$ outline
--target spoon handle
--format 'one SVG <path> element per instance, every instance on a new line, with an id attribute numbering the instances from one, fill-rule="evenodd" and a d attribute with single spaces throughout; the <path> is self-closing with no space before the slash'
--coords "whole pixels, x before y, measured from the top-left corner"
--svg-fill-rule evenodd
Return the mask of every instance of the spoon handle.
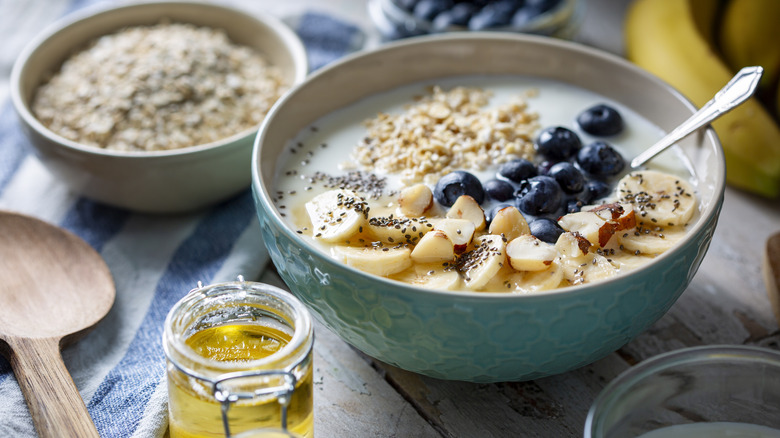
<path id="1" fill-rule="evenodd" d="M 756 89 L 764 70 L 760 66 L 744 67 L 709 101 L 687 120 L 652 146 L 634 158 L 631 162 L 631 168 L 637 168 L 661 152 L 698 129 L 728 112 L 752 96 Z"/>
<path id="2" fill-rule="evenodd" d="M 99 438 L 99 435 L 83 401 L 61 357 L 58 338 L 15 338 L 6 340 L 11 348 L 10 361 L 20 387 L 24 395 L 36 429 L 40 438 Z"/>

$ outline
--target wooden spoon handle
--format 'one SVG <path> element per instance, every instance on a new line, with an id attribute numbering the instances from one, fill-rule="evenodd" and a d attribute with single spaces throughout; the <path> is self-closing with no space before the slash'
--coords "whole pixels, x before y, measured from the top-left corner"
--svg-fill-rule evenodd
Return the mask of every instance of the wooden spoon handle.
<path id="1" fill-rule="evenodd" d="M 59 346 L 59 340 L 55 338 L 40 338 L 36 339 L 14 338 L 7 341 L 11 348 L 10 362 L 25 398 L 38 434 L 42 438 L 67 437 L 95 437 L 100 437 L 83 401 L 62 359 Z"/>

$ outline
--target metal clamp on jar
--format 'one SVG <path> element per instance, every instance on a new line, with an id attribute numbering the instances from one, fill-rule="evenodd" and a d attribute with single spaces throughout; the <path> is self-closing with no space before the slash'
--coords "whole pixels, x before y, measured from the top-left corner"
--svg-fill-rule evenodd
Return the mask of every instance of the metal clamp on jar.
<path id="1" fill-rule="evenodd" d="M 197 287 L 172 307 L 166 319 L 163 340 L 167 362 L 170 438 L 220 437 L 261 428 L 271 428 L 306 437 L 313 437 L 313 396 L 312 363 L 313 329 L 310 314 L 303 304 L 288 292 L 266 284 L 245 281 L 240 276 L 238 281 Z"/>

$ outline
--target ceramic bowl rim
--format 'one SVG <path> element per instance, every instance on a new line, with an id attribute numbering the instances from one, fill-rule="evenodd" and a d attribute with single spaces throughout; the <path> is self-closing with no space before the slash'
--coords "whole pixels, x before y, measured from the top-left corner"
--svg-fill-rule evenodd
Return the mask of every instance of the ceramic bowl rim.
<path id="1" fill-rule="evenodd" d="M 40 135 L 49 141 L 67 149 L 97 156 L 134 159 L 173 157 L 208 151 L 249 140 L 256 136 L 261 123 L 225 138 L 207 143 L 168 150 L 148 151 L 119 151 L 85 145 L 61 136 L 44 125 L 32 113 L 29 102 L 21 96 L 21 78 L 29 60 L 34 54 L 63 31 L 80 26 L 89 26 L 91 20 L 123 10 L 138 9 L 149 7 L 163 7 L 167 5 L 182 7 L 193 6 L 211 8 L 245 16 L 258 25 L 267 27 L 279 36 L 293 60 L 294 75 L 291 79 L 290 88 L 302 83 L 307 76 L 309 67 L 306 50 L 297 34 L 279 19 L 264 13 L 254 13 L 231 6 L 196 0 L 168 0 L 162 1 L 144 0 L 139 2 L 118 4 L 97 4 L 86 7 L 65 15 L 47 26 L 27 43 L 17 57 L 13 65 L 10 78 L 10 92 L 12 104 L 20 118 Z"/>
<path id="2" fill-rule="evenodd" d="M 402 50 L 406 47 L 436 43 L 440 41 L 462 41 L 466 43 L 472 40 L 510 40 L 523 44 L 548 45 L 582 53 L 590 57 L 599 58 L 623 69 L 627 69 L 649 81 L 662 87 L 683 104 L 693 113 L 697 109 L 691 101 L 670 85 L 648 72 L 618 56 L 583 44 L 536 35 L 472 31 L 465 33 L 454 33 L 417 36 L 389 43 L 373 50 L 350 54 L 312 73 L 302 82 L 293 87 L 274 106 L 263 121 L 254 142 L 252 157 L 252 188 L 265 213 L 270 214 L 271 221 L 291 240 L 329 265 L 381 284 L 389 288 L 396 288 L 411 292 L 418 292 L 452 297 L 488 299 L 496 300 L 507 299 L 529 300 L 546 299 L 558 295 L 574 296 L 589 293 L 595 289 L 608 288 L 615 284 L 628 281 L 639 273 L 652 269 L 666 259 L 674 257 L 697 236 L 703 232 L 706 225 L 713 218 L 717 219 L 725 190 L 725 158 L 717 136 L 711 127 L 706 128 L 705 135 L 714 146 L 715 160 L 719 163 L 713 178 L 714 189 L 706 208 L 699 212 L 697 221 L 687 231 L 685 236 L 670 250 L 656 257 L 644 265 L 625 274 L 587 284 L 530 293 L 486 292 L 459 290 L 454 291 L 423 288 L 365 272 L 342 263 L 328 256 L 322 249 L 314 247 L 295 232 L 279 215 L 279 211 L 275 208 L 263 181 L 259 167 L 263 139 L 268 128 L 282 107 L 310 83 L 338 69 L 348 68 L 351 63 L 370 57 L 380 56 L 389 51 Z"/>

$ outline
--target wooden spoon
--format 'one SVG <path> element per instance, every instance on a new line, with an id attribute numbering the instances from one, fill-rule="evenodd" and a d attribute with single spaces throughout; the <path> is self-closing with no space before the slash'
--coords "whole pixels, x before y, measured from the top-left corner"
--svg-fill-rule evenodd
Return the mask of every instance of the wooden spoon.
<path id="1" fill-rule="evenodd" d="M 114 301 L 115 291 L 113 280 L 108 267 L 96 251 L 75 235 L 35 218 L 13 213 L 0 211 L 0 347 L 0 351 L 9 359 L 27 403 L 38 434 L 42 437 L 100 437 L 75 385 L 62 360 L 60 348 L 85 333 L 108 313 Z"/>
<path id="2" fill-rule="evenodd" d="M 777 321 L 780 325 L 780 232 L 771 235 L 767 241 L 763 263 L 764 279 L 767 290 L 768 297 Z"/>

